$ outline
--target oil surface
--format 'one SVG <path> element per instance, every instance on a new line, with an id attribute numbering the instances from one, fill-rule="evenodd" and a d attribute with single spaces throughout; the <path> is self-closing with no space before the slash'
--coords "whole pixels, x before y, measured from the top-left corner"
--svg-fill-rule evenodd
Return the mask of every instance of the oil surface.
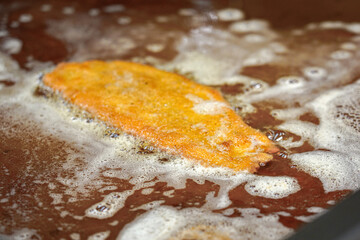
<path id="1" fill-rule="evenodd" d="M 266 1 L 95 1 L 33 1 L 0 2 L 0 172 L 0 239 L 145 239 L 238 239 L 280 239 L 336 203 L 350 192 L 360 187 L 360 163 L 358 143 L 360 139 L 360 81 L 360 21 L 355 0 L 342 3 L 336 1 L 315 1 L 305 4 L 301 1 L 273 1 L 270 7 Z M 259 169 L 256 174 L 241 173 L 235 174 L 227 169 L 203 167 L 185 159 L 165 153 L 141 140 L 109 127 L 63 101 L 42 87 L 41 75 L 52 70 L 57 63 L 65 61 L 83 61 L 92 59 L 109 60 L 118 59 L 144 63 L 169 71 L 179 73 L 195 81 L 218 89 L 247 124 L 263 132 L 282 149 L 273 160 Z"/>

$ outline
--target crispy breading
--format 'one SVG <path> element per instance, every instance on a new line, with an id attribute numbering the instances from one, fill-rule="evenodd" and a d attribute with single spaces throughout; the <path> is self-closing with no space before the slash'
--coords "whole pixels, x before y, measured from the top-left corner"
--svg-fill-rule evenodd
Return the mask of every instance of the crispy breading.
<path id="1" fill-rule="evenodd" d="M 224 99 L 219 92 L 212 88 L 198 84 L 179 75 L 159 70 L 152 67 L 135 63 L 119 61 L 106 62 L 100 61 L 90 61 L 81 63 L 63 63 L 58 65 L 54 71 L 45 75 L 43 79 L 44 84 L 56 91 L 65 99 L 85 110 L 97 118 L 112 126 L 152 143 L 159 148 L 173 154 L 179 154 L 187 158 L 194 159 L 206 166 L 217 166 L 230 168 L 237 171 L 244 170 L 254 172 L 261 162 L 267 162 L 273 157 L 265 152 L 275 152 L 276 148 L 270 140 L 263 134 L 245 124 Z"/>

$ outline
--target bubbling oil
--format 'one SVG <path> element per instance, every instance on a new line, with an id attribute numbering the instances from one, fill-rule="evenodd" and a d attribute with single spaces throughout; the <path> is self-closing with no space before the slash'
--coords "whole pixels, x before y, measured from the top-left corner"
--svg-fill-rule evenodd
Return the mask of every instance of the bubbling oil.
<path id="1" fill-rule="evenodd" d="M 357 144 L 360 140 L 359 121 L 359 58 L 360 32 L 358 23 L 332 22 L 313 23 L 295 31 L 277 31 L 268 20 L 246 18 L 246 11 L 236 8 L 219 8 L 207 11 L 181 6 L 173 11 L 153 14 L 141 8 L 135 9 L 125 4 L 82 7 L 59 3 L 59 7 L 51 4 L 35 4 L 25 13 L 17 14 L 17 7 L 6 9 L 17 17 L 9 17 L 0 45 L 4 53 L 0 53 L 0 129 L 3 141 L 0 146 L 1 176 L 0 202 L 1 206 L 0 237 L 5 239 L 60 238 L 81 239 L 173 239 L 216 237 L 220 239 L 280 239 L 297 227 L 332 205 L 350 191 L 360 188 L 360 156 Z M 223 168 L 205 168 L 188 159 L 162 152 L 145 142 L 101 122 L 67 103 L 41 84 L 41 75 L 54 69 L 54 63 L 34 59 L 30 41 L 15 32 L 43 22 L 47 28 L 41 35 L 61 49 L 71 49 L 62 60 L 79 61 L 91 59 L 119 59 L 137 61 L 182 74 L 200 83 L 218 88 L 231 105 L 250 125 L 268 133 L 268 137 L 281 147 L 281 153 L 255 174 L 233 172 Z M 221 109 L 218 103 L 199 101 L 194 110 L 210 116 Z M 59 52 L 54 58 L 64 54 Z"/>

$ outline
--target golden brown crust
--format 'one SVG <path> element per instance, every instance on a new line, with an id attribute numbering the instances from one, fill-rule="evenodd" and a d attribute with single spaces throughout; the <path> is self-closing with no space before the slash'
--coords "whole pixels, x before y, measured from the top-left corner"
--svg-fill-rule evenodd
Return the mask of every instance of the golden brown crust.
<path id="1" fill-rule="evenodd" d="M 149 141 L 159 148 L 188 158 L 195 159 L 205 166 L 218 166 L 227 167 L 238 171 L 243 170 L 254 172 L 260 163 L 269 161 L 272 157 L 266 153 L 276 150 L 273 144 L 265 135 L 246 125 L 223 98 L 219 92 L 212 88 L 195 83 L 179 75 L 162 71 L 152 67 L 134 63 L 118 61 L 107 62 L 97 61 L 90 61 L 81 63 L 60 63 L 55 70 L 44 77 L 44 84 L 59 92 L 64 99 L 86 110 L 99 119 L 128 133 Z"/>

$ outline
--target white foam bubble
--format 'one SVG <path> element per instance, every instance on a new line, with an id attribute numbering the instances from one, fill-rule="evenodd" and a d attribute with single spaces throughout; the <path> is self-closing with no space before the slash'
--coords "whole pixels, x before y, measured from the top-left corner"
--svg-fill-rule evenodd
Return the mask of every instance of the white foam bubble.
<path id="1" fill-rule="evenodd" d="M 157 22 L 160 23 L 165 23 L 169 21 L 169 17 L 165 16 L 157 16 L 156 19 Z"/>
<path id="2" fill-rule="evenodd" d="M 175 209 L 167 208 L 158 208 L 136 219 L 133 223 L 129 224 L 125 227 L 117 238 L 118 239 L 131 239 L 136 240 L 149 239 L 168 239 L 171 235 L 172 231 L 183 224 L 183 216 L 177 214 Z"/>
<path id="3" fill-rule="evenodd" d="M 100 10 L 96 8 L 93 8 L 89 10 L 88 14 L 93 17 L 98 16 L 100 14 Z"/>
<path id="4" fill-rule="evenodd" d="M 117 22 L 121 25 L 126 25 L 130 23 L 131 23 L 132 19 L 129 17 L 123 16 L 125 17 L 122 17 L 118 18 Z"/>
<path id="5" fill-rule="evenodd" d="M 159 67 L 170 71 L 174 69 L 183 74 L 190 74 L 194 76 L 195 80 L 203 84 L 214 85 L 229 83 L 237 78 L 241 69 L 246 62 L 249 64 L 258 64 L 268 62 L 274 60 L 275 53 L 271 46 L 267 47 L 261 47 L 269 44 L 268 40 L 274 35 L 272 31 L 268 31 L 260 34 L 267 40 L 260 44 L 261 50 L 257 50 L 259 46 L 254 46 L 253 42 L 249 42 L 242 37 L 238 37 L 225 31 L 211 27 L 201 27 L 191 31 L 190 36 L 182 38 L 177 47 L 179 54 L 174 60 L 167 64 Z M 242 76 L 243 79 L 247 77 Z"/>
<path id="6" fill-rule="evenodd" d="M 311 213 L 323 213 L 326 209 L 319 207 L 314 207 L 316 206 L 307 208 L 307 211 Z"/>
<path id="7" fill-rule="evenodd" d="M 340 47 L 341 49 L 351 51 L 359 49 L 357 48 L 359 47 L 355 44 L 351 42 L 344 42 L 346 43 L 342 43 Z"/>
<path id="8" fill-rule="evenodd" d="M 47 12 L 51 10 L 52 8 L 53 7 L 49 4 L 44 4 L 42 5 L 41 6 L 41 11 L 43 12 Z"/>
<path id="9" fill-rule="evenodd" d="M 356 34 L 360 34 L 360 23 L 349 23 L 351 24 L 347 24 L 346 28 L 347 30 Z"/>
<path id="10" fill-rule="evenodd" d="M 249 91 L 254 90 L 262 90 L 267 88 L 268 86 L 268 84 L 266 82 L 262 81 L 259 79 L 254 78 L 243 75 L 234 75 L 230 77 L 223 78 L 223 83 L 231 85 L 240 83 L 244 84 L 245 88 L 249 88 Z"/>
<path id="11" fill-rule="evenodd" d="M 259 177 L 249 182 L 245 186 L 245 190 L 252 195 L 259 196 L 267 198 L 278 199 L 286 197 L 300 190 L 300 187 L 296 179 L 289 177 L 282 176 L 280 177 Z"/>
<path id="12" fill-rule="evenodd" d="M 302 108 L 288 108 L 286 109 L 276 109 L 271 111 L 271 115 L 277 119 L 282 120 L 292 120 L 297 117 L 303 114 L 306 110 Z"/>
<path id="13" fill-rule="evenodd" d="M 117 239 L 156 239 L 160 240 L 165 239 L 184 239 L 184 236 L 190 236 L 196 239 L 202 239 L 206 236 L 235 239 L 251 239 L 258 240 L 276 239 L 285 235 L 292 231 L 277 222 L 278 216 L 273 215 L 265 216 L 260 215 L 258 210 L 248 209 L 236 209 L 242 213 L 243 217 L 237 217 L 229 219 L 220 214 L 213 213 L 199 209 L 191 208 L 180 210 L 168 207 L 159 207 L 138 217 L 133 223 L 127 225 L 118 236 Z"/>
<path id="14" fill-rule="evenodd" d="M 163 191 L 163 195 L 170 198 L 174 197 L 174 195 L 173 195 L 175 191 L 173 190 L 169 190 L 164 192 Z"/>
<path id="15" fill-rule="evenodd" d="M 62 11 L 63 14 L 67 15 L 71 15 L 75 13 L 75 9 L 73 7 L 67 6 L 69 7 L 64 7 Z"/>
<path id="16" fill-rule="evenodd" d="M 152 43 L 154 44 L 150 44 L 146 45 L 146 49 L 149 51 L 156 53 L 161 52 L 163 49 L 164 51 L 165 46 L 164 44 L 158 43 Z"/>
<path id="17" fill-rule="evenodd" d="M 114 13 L 121 12 L 125 10 L 125 7 L 123 5 L 119 4 L 112 4 L 114 5 L 109 5 L 104 7 L 103 10 L 104 12 L 109 13 Z"/>
<path id="18" fill-rule="evenodd" d="M 11 54 L 15 54 L 19 53 L 22 47 L 22 41 L 18 39 L 14 38 L 6 38 L 4 42 L 3 42 L 1 47 L 6 53 Z"/>
<path id="19" fill-rule="evenodd" d="M 324 188 L 327 192 L 346 189 L 356 189 L 360 187 L 359 180 L 360 182 L 360 177 L 359 172 L 356 165 L 350 161 L 350 157 L 345 154 L 331 152 L 321 151 L 315 151 L 304 153 L 291 155 L 290 157 L 292 161 L 304 170 L 308 172 L 312 175 L 318 177 L 322 181 Z"/>
<path id="20" fill-rule="evenodd" d="M 299 36 L 304 34 L 306 32 L 302 29 L 294 29 L 296 30 L 292 30 L 291 33 L 296 36 Z"/>
<path id="21" fill-rule="evenodd" d="M 267 22 L 263 20 L 254 19 L 252 20 L 242 21 L 236 22 L 232 24 L 229 26 L 229 30 L 236 33 L 255 32 L 260 32 L 265 30 L 268 28 L 268 24 Z"/>
<path id="22" fill-rule="evenodd" d="M 205 25 L 209 20 L 209 18 L 211 19 L 217 15 L 209 14 L 198 14 L 196 15 L 195 15 L 190 18 L 191 22 L 191 26 L 195 26 L 193 27 L 199 26 L 197 27 Z"/>
<path id="23" fill-rule="evenodd" d="M 292 215 L 290 213 L 282 211 L 276 213 L 280 216 L 284 216 L 289 217 Z"/>
<path id="24" fill-rule="evenodd" d="M 316 219 L 317 216 L 315 215 L 310 215 L 306 216 L 297 216 L 294 218 L 303 222 L 306 222 L 307 223 L 312 221 Z"/>
<path id="25" fill-rule="evenodd" d="M 278 126 L 279 131 L 280 130 L 282 130 L 291 132 L 297 135 L 302 137 L 302 141 L 307 140 L 312 138 L 315 131 L 316 132 L 318 130 L 318 126 L 317 126 L 314 124 L 309 122 L 305 122 L 298 120 L 289 120 Z"/>
<path id="26" fill-rule="evenodd" d="M 120 221 L 116 220 L 108 224 L 111 226 L 115 226 L 118 225 L 119 222 Z"/>
<path id="27" fill-rule="evenodd" d="M 100 219 L 110 218 L 123 208 L 128 197 L 132 195 L 135 191 L 144 187 L 148 187 L 152 186 L 156 183 L 154 182 L 148 182 L 144 183 L 144 181 L 149 180 L 145 178 L 143 179 L 137 179 L 131 183 L 136 185 L 130 190 L 128 190 L 121 192 L 111 192 L 110 194 L 106 195 L 104 199 L 100 202 L 95 204 L 89 208 L 85 211 L 85 215 L 88 217 Z"/>
<path id="28" fill-rule="evenodd" d="M 340 29 L 345 27 L 346 26 L 345 23 L 344 23 L 340 21 L 326 21 L 319 24 L 320 29 L 321 28 L 326 29 L 338 29 L 336 28 Z"/>
<path id="29" fill-rule="evenodd" d="M 318 80 L 318 79 L 322 79 L 327 76 L 327 72 L 326 69 L 319 67 L 307 67 L 303 69 L 303 72 L 305 76 L 311 79 Z"/>
<path id="30" fill-rule="evenodd" d="M 5 79 L 11 80 L 15 82 L 17 82 L 22 78 L 23 74 L 19 69 L 19 68 L 18 64 L 11 59 L 11 58 L 0 52 L 0 80 L 7 80 Z"/>
<path id="31" fill-rule="evenodd" d="M 108 238 L 110 234 L 110 231 L 105 231 L 103 232 L 99 232 L 92 235 L 88 237 L 88 240 L 104 240 Z"/>
<path id="32" fill-rule="evenodd" d="M 356 34 L 360 34 L 360 24 L 358 23 L 347 23 L 339 21 L 326 21 L 316 25 L 318 24 L 312 24 L 314 25 L 313 29 L 315 29 L 318 27 L 322 29 L 343 29 Z"/>
<path id="33" fill-rule="evenodd" d="M 317 28 L 318 26 L 318 25 L 314 23 L 310 23 L 306 25 L 306 30 L 313 30 Z"/>
<path id="34" fill-rule="evenodd" d="M 340 97 L 339 99 L 335 99 L 333 102 L 330 114 L 337 119 L 334 120 L 338 126 L 343 130 L 347 130 L 347 132 L 355 133 L 355 135 L 360 133 L 360 118 L 358 110 L 360 106 L 359 96 L 356 91 L 359 91 L 359 84 L 351 90 L 349 95 Z M 342 133 L 344 132 L 339 132 Z"/>
<path id="35" fill-rule="evenodd" d="M 100 202 L 87 209 L 84 214 L 88 217 L 100 219 L 110 218 L 111 217 L 117 212 L 124 207 L 125 202 L 128 196 L 132 195 L 134 191 L 129 190 L 122 192 L 113 192 L 106 196 L 103 201 Z"/>
<path id="36" fill-rule="evenodd" d="M 49 196 L 54 199 L 53 200 L 51 203 L 53 205 L 57 205 L 64 202 L 62 200 L 63 195 L 61 194 L 53 193 L 49 193 Z"/>
<path id="37" fill-rule="evenodd" d="M 284 76 L 277 80 L 277 84 L 271 87 L 267 87 L 261 92 L 249 92 L 242 95 L 237 96 L 238 101 L 245 103 L 249 103 L 261 101 L 268 99 L 275 98 L 282 98 L 287 97 L 292 98 L 292 94 L 299 94 L 303 93 L 306 89 L 306 82 L 303 77 L 295 76 Z"/>
<path id="38" fill-rule="evenodd" d="M 262 43 L 267 40 L 266 39 L 264 36 L 257 34 L 248 34 L 244 36 L 245 41 L 249 42 L 250 43 Z"/>
<path id="39" fill-rule="evenodd" d="M 17 21 L 12 21 L 10 25 L 11 28 L 15 28 L 19 27 L 20 23 Z"/>
<path id="40" fill-rule="evenodd" d="M 0 238 L 4 240 L 26 240 L 37 239 L 41 239 L 36 230 L 26 228 L 22 228 L 13 232 L 11 235 L 0 234 Z"/>
<path id="41" fill-rule="evenodd" d="M 169 68 L 175 68 L 179 69 L 184 73 L 193 73 L 196 78 L 200 83 L 209 84 L 213 84 L 220 83 L 221 81 L 222 74 L 224 70 L 227 66 L 227 64 L 223 62 L 223 63 L 216 60 L 201 53 L 196 52 L 192 52 L 184 55 L 181 60 L 172 65 L 169 66 Z"/>
<path id="42" fill-rule="evenodd" d="M 281 129 L 290 131 L 308 140 L 311 144 L 317 148 L 327 149 L 331 151 L 321 151 L 319 150 L 310 152 L 295 154 L 290 157 L 297 165 L 314 176 L 318 177 L 322 182 L 326 192 L 347 189 L 356 190 L 360 185 L 360 160 L 358 150 L 359 133 L 351 126 L 357 126 L 356 121 L 357 118 L 346 117 L 342 118 L 342 113 L 346 116 L 351 116 L 351 109 L 357 109 L 358 100 L 359 82 L 355 83 L 343 88 L 326 92 L 317 98 L 308 105 L 316 114 L 320 119 L 320 126 L 315 126 L 308 123 L 296 121 L 291 124 L 289 121 L 281 125 Z"/>
<path id="43" fill-rule="evenodd" d="M 335 60 L 343 60 L 348 59 L 352 57 L 352 53 L 348 51 L 342 50 L 338 50 L 336 51 L 332 53 L 331 53 L 330 57 Z"/>
<path id="44" fill-rule="evenodd" d="M 71 239 L 74 240 L 80 240 L 81 238 L 80 234 L 78 233 L 71 233 L 70 236 Z"/>
<path id="45" fill-rule="evenodd" d="M 143 195 L 147 195 L 151 194 L 154 190 L 153 188 L 146 188 L 141 191 L 141 192 Z"/>
<path id="46" fill-rule="evenodd" d="M 269 44 L 269 46 L 275 53 L 279 54 L 283 54 L 288 52 L 288 48 L 283 44 L 278 42 L 273 42 Z"/>
<path id="47" fill-rule="evenodd" d="M 99 188 L 99 192 L 112 191 L 113 191 L 119 188 L 116 186 L 106 186 L 104 187 L 100 189 Z"/>
<path id="48" fill-rule="evenodd" d="M 191 8 L 182 8 L 184 9 L 180 9 L 178 12 L 179 15 L 184 16 L 193 16 L 197 14 L 197 11 L 195 9 Z"/>
<path id="49" fill-rule="evenodd" d="M 33 20 L 33 16 L 31 14 L 25 13 L 27 14 L 21 14 L 19 18 L 19 22 L 26 23 L 31 22 Z"/>
<path id="50" fill-rule="evenodd" d="M 148 211 L 152 209 L 156 208 L 160 206 L 164 203 L 165 203 L 165 200 L 157 200 L 159 201 L 155 201 L 149 202 L 135 208 L 131 209 L 131 211 L 144 210 Z"/>
<path id="51" fill-rule="evenodd" d="M 218 15 L 211 11 L 209 13 L 208 11 L 205 15 L 209 20 L 213 22 L 217 22 L 219 18 L 218 19 Z"/>
<path id="52" fill-rule="evenodd" d="M 63 218 L 71 214 L 67 211 L 63 211 L 60 213 L 60 217 Z"/>
<path id="53" fill-rule="evenodd" d="M 243 61 L 243 65 L 246 66 L 253 66 L 266 64 L 271 62 L 275 60 L 276 58 L 275 52 L 272 49 L 268 48 L 263 48 L 254 53 L 253 53 Z"/>
<path id="54" fill-rule="evenodd" d="M 8 35 L 9 34 L 7 30 L 4 29 L 0 29 L 0 37 L 4 37 Z"/>
<path id="55" fill-rule="evenodd" d="M 219 20 L 224 21 L 236 21 L 240 20 L 244 18 L 244 14 L 241 10 L 233 8 L 227 8 L 225 9 L 219 10 L 217 13 Z"/>

